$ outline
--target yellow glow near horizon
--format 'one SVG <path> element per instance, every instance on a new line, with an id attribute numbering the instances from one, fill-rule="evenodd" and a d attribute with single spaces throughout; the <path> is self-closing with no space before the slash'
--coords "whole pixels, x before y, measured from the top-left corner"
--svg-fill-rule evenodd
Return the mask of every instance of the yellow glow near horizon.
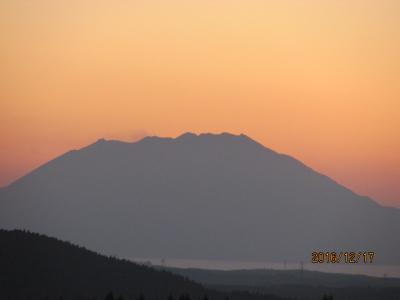
<path id="1" fill-rule="evenodd" d="M 186 131 L 245 133 L 269 147 L 296 157 L 315 169 L 326 174 L 359 193 L 366 194 L 387 205 L 400 206 L 400 67 L 400 0 L 353 0 L 286 0 L 156 1 L 61 1 L 40 0 L 36 1 L 0 0 L 0 110 L 2 145 L 0 151 L 0 185 L 6 185 L 31 169 L 72 148 L 79 148 L 101 137 L 130 140 L 146 135 L 176 136 Z"/>

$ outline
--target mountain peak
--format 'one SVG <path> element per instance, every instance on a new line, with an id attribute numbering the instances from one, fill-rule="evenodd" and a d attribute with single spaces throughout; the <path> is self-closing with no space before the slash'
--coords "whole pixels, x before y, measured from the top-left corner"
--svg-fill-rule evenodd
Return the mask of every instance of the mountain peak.
<path id="1" fill-rule="evenodd" d="M 173 140 L 178 141 L 191 141 L 199 139 L 226 139 L 235 140 L 250 141 L 256 143 L 258 143 L 252 139 L 248 136 L 242 133 L 240 134 L 235 134 L 227 132 L 215 133 L 211 133 L 209 132 L 197 134 L 190 131 L 183 133 L 175 138 L 168 137 L 154 136 L 145 136 L 144 138 L 134 142 L 127 142 L 116 140 L 109 140 L 104 138 L 100 138 L 95 142 L 86 147 L 101 145 L 106 144 L 116 144 L 114 143 L 123 144 L 133 144 L 145 141 L 145 142 L 150 141 L 166 140 L 173 141 Z"/>
<path id="2" fill-rule="evenodd" d="M 108 141 L 104 138 L 99 138 L 95 143 L 96 144 L 98 144 L 103 143 Z"/>
<path id="3" fill-rule="evenodd" d="M 0 227 L 38 230 L 90 246 L 103 253 L 118 253 L 118 255 L 144 257 L 182 257 L 211 259 L 221 257 L 237 260 L 279 260 L 283 257 L 293 261 L 305 260 L 310 254 L 310 249 L 320 248 L 371 249 L 380 254 L 381 262 L 400 262 L 400 238 L 393 230 L 400 227 L 400 211 L 381 207 L 370 200 L 359 196 L 306 166 L 293 158 L 274 152 L 243 134 L 237 135 L 226 133 L 189 133 L 174 138 L 166 137 L 148 137 L 133 143 L 100 139 L 94 147 L 89 146 L 70 155 L 64 155 L 37 169 L 0 193 Z M 287 247 L 287 243 L 282 241 L 282 236 L 297 247 Z"/>
<path id="4" fill-rule="evenodd" d="M 176 140 L 184 140 L 196 138 L 208 138 L 206 137 L 213 138 L 230 138 L 241 139 L 245 138 L 245 139 L 253 141 L 253 140 L 246 135 L 242 133 L 238 135 L 227 132 L 217 133 L 202 133 L 198 134 L 190 132 L 186 132 L 176 137 Z"/>
<path id="5" fill-rule="evenodd" d="M 198 135 L 194 133 L 190 132 L 185 132 L 187 133 L 184 133 L 178 136 L 176 139 L 177 140 L 189 139 L 191 138 L 198 137 Z"/>

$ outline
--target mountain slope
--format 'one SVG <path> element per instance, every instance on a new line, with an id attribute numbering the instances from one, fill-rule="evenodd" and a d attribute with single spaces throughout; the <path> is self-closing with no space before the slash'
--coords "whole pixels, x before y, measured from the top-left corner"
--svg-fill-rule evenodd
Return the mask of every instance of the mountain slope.
<path id="1" fill-rule="evenodd" d="M 0 228 L 24 228 L 69 240 L 104 253 L 132 257 L 220 258 L 244 260 L 309 261 L 314 250 L 360 251 L 376 251 L 376 263 L 400 263 L 400 213 L 398 209 L 382 207 L 368 198 L 359 196 L 294 159 L 264 147 L 246 136 L 201 134 L 197 135 L 187 133 L 175 139 L 169 138 L 148 137 L 135 143 L 101 140 L 81 150 L 69 152 L 46 164 L 0 191 Z"/>
<path id="2" fill-rule="evenodd" d="M 170 294 L 176 299 L 179 295 L 188 294 L 194 299 L 200 299 L 206 295 L 211 299 L 224 299 L 228 296 L 234 300 L 252 299 L 257 300 L 280 300 L 275 296 L 253 296 L 243 293 L 220 293 L 205 289 L 200 285 L 182 277 L 165 271 L 159 271 L 123 260 L 102 256 L 96 253 L 74 245 L 41 235 L 19 231 L 8 231 L 0 230 L 0 298 L 18 300 L 41 299 L 45 297 L 71 299 L 93 298 L 102 299 L 110 291 L 117 295 L 121 295 L 126 299 L 137 299 L 141 293 L 148 299 L 166 299 Z"/>

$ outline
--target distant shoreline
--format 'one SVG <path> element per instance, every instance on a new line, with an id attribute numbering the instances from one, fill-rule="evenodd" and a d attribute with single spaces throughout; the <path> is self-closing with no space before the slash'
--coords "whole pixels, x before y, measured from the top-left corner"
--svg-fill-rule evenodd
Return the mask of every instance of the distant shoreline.
<path id="1" fill-rule="evenodd" d="M 294 270 L 298 270 L 301 268 L 300 263 L 286 262 L 288 263 L 280 262 L 244 261 L 227 260 L 197 259 L 164 258 L 133 257 L 128 259 L 136 263 L 149 264 L 156 266 L 172 267 L 179 268 L 193 268 L 215 270 L 233 270 L 244 269 L 248 270 L 257 269 Z M 331 273 L 354 274 L 371 276 L 379 278 L 388 277 L 400 278 L 400 265 L 356 264 L 321 264 L 303 263 L 304 270 L 313 271 L 317 271 Z"/>

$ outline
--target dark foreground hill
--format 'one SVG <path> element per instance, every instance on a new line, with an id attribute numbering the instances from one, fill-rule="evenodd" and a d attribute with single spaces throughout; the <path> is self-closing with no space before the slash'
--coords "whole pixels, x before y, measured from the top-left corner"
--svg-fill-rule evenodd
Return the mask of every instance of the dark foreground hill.
<path id="1" fill-rule="evenodd" d="M 355 194 L 327 177 L 316 172 L 291 157 L 274 152 L 244 135 L 222 134 L 218 135 L 206 134 L 196 135 L 188 133 L 176 138 L 147 137 L 135 143 L 101 140 L 85 148 L 67 153 L 51 161 L 0 191 L 0 228 L 13 229 L 26 229 L 71 241 L 99 252 L 127 257 L 163 257 L 263 261 L 310 261 L 312 251 L 375 251 L 374 263 L 400 264 L 400 210 L 381 206 L 372 200 Z"/>
<path id="2" fill-rule="evenodd" d="M 61 296 L 65 299 L 104 299 L 105 295 L 111 291 L 116 295 L 121 295 L 126 299 L 137 299 L 141 294 L 147 299 L 167 299 L 170 295 L 175 299 L 184 294 L 189 295 L 191 299 L 202 299 L 207 295 L 208 299 L 222 300 L 228 298 L 234 300 L 280 300 L 275 296 L 259 296 L 246 293 L 223 293 L 215 292 L 183 277 L 164 271 L 159 271 L 124 260 L 103 256 L 96 253 L 74 245 L 41 235 L 22 231 L 8 231 L 0 230 L 0 300 L 37 300 L 46 298 L 57 299 Z"/>

